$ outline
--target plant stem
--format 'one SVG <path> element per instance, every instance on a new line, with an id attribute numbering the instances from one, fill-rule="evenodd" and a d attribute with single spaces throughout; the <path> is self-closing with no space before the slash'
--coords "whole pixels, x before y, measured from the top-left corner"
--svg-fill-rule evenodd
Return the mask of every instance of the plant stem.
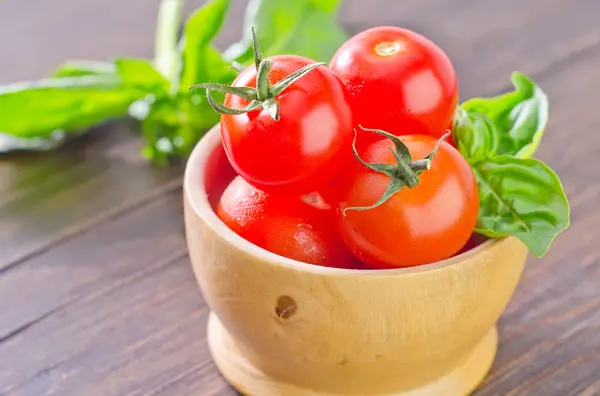
<path id="1" fill-rule="evenodd" d="M 420 172 L 428 170 L 431 168 L 431 161 L 427 159 L 419 159 L 409 164 L 413 172 Z"/>
<path id="2" fill-rule="evenodd" d="M 154 63 L 158 71 L 170 81 L 171 91 L 177 91 L 179 83 L 179 57 L 177 52 L 178 32 L 183 4 L 183 0 L 162 0 L 159 7 L 155 37 L 155 58 Z"/>

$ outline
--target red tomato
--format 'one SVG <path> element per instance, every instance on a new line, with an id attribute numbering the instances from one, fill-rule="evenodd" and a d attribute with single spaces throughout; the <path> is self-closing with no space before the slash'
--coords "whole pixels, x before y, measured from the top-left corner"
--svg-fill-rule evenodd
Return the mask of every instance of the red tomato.
<path id="1" fill-rule="evenodd" d="M 349 268 L 352 260 L 352 256 L 337 235 L 334 228 L 335 222 L 331 211 L 320 210 L 303 202 L 299 197 L 277 195 L 260 190 L 250 185 L 238 176 L 231 182 L 222 195 L 217 208 L 217 215 L 227 226 L 239 235 L 254 244 L 279 255 L 299 261 L 323 266 Z"/>
<path id="2" fill-rule="evenodd" d="M 351 160 L 351 144 L 353 133 L 351 111 L 346 90 L 340 80 L 325 66 L 319 66 L 295 82 L 275 99 L 280 103 L 280 118 L 276 122 L 265 110 L 259 109 L 243 115 L 222 115 L 220 124 L 223 143 L 230 162 L 237 173 L 254 186 L 264 190 L 301 194 L 311 192 L 324 183 Z M 270 58 L 275 64 L 268 75 L 272 85 L 300 68 L 316 62 L 299 56 L 283 55 Z M 233 83 L 235 87 L 256 87 L 256 67 L 252 66 L 241 73 Z M 224 104 L 230 108 L 242 109 L 248 106 L 249 101 L 238 96 L 227 94 Z"/>
<path id="3" fill-rule="evenodd" d="M 346 86 L 351 96 L 351 103 L 355 124 L 370 128 L 382 129 L 396 135 L 425 134 L 440 138 L 450 125 L 458 100 L 458 86 L 456 74 L 452 64 L 447 56 L 438 46 L 428 39 L 410 30 L 394 27 L 383 26 L 370 29 L 357 34 L 339 48 L 330 63 L 331 68 Z M 362 145 L 375 140 L 363 137 Z"/>
<path id="4" fill-rule="evenodd" d="M 430 169 L 420 174 L 418 186 L 411 188 L 404 188 L 393 195 L 381 206 L 363 211 L 349 210 L 342 214 L 343 208 L 372 205 L 379 199 L 390 182 L 390 177 L 371 170 L 359 163 L 348 172 L 347 179 L 338 185 L 337 206 L 339 213 L 339 230 L 342 238 L 357 257 L 369 265 L 379 269 L 412 266 L 435 262 L 449 257 L 460 251 L 469 238 L 476 224 L 479 206 L 477 185 L 471 169 L 459 152 L 446 142 L 442 142 L 432 160 Z M 389 148 L 394 146 L 390 140 L 384 139 L 369 145 L 361 156 L 363 160 L 369 163 L 396 164 L 395 158 Z M 435 146 L 437 139 L 423 135 L 410 135 L 401 137 L 415 160 L 425 157 Z"/>

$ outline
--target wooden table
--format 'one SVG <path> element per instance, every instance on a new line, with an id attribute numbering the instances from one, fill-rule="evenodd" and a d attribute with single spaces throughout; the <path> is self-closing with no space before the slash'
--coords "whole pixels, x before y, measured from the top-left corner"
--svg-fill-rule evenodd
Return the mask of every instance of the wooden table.
<path id="1" fill-rule="evenodd" d="M 182 166 L 159 170 L 147 164 L 138 154 L 140 142 L 135 132 L 122 127 L 105 127 L 50 154 L 0 156 L 0 396 L 193 395 L 234 395 L 211 362 L 204 336 L 208 311 L 191 272 L 184 240 L 181 198 Z M 494 94 L 510 89 L 509 73 L 515 68 L 532 76 L 547 91 L 551 102 L 551 121 L 539 155 L 560 174 L 572 205 L 572 228 L 557 239 L 545 259 L 530 259 L 520 285 L 500 324 L 501 344 L 494 367 L 477 395 L 600 395 L 600 170 L 600 2 L 596 0 L 446 0 L 347 0 L 340 15 L 344 25 L 353 32 L 378 24 L 398 24 L 423 32 L 446 49 L 456 65 L 461 83 L 461 98 Z M 0 4 L 0 83 L 40 77 L 65 58 L 103 59 L 119 54 L 150 56 L 157 0 L 53 0 L 6 0 Z M 221 45 L 239 36 L 244 1 L 236 1 Z M 188 11 L 203 1 L 199 0 L 188 3 Z"/>

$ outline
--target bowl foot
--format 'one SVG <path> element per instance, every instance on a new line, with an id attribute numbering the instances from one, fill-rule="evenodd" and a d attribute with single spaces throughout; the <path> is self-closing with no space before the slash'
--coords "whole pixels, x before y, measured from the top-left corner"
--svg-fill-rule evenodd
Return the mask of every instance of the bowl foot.
<path id="1" fill-rule="evenodd" d="M 244 356 L 240 352 L 216 316 L 211 312 L 208 323 L 208 343 L 214 362 L 225 379 L 242 394 L 249 396 L 345 396 L 340 394 L 334 394 L 303 388 L 276 380 L 258 369 Z M 498 339 L 495 325 L 486 335 L 463 364 L 444 376 L 421 387 L 378 396 L 436 396 L 440 395 L 453 396 L 462 396 L 470 394 L 481 382 L 487 374 L 496 354 Z"/>

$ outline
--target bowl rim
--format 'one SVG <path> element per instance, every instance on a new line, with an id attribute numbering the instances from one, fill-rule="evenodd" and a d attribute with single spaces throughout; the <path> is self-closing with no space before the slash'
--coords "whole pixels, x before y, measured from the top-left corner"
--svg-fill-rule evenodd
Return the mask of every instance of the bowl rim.
<path id="1" fill-rule="evenodd" d="M 405 275 L 426 272 L 454 265 L 465 261 L 475 255 L 491 249 L 496 245 L 502 242 L 508 238 L 492 238 L 474 248 L 453 257 L 432 263 L 416 266 L 391 269 L 348 269 L 313 265 L 278 255 L 251 243 L 232 231 L 219 218 L 210 205 L 207 194 L 204 188 L 204 171 L 211 153 L 221 144 L 220 129 L 218 123 L 207 132 L 194 148 L 185 166 L 183 189 L 184 199 L 197 216 L 220 237 L 236 248 L 261 260 L 276 266 L 282 267 L 301 272 L 308 272 L 319 274 L 350 276 Z"/>

